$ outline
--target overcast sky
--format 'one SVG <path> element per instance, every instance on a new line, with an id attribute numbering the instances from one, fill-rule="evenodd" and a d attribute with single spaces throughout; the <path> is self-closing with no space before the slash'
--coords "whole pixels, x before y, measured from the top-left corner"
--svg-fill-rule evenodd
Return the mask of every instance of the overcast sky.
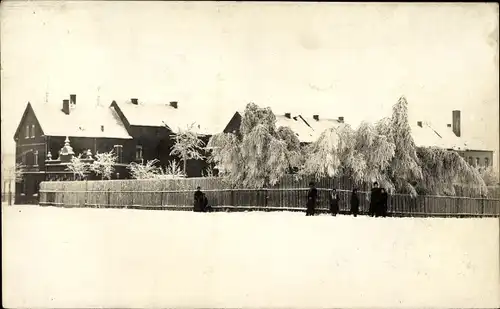
<path id="1" fill-rule="evenodd" d="M 2 141 L 8 149 L 13 149 L 12 136 L 27 102 L 43 102 L 47 91 L 51 102 L 60 102 L 72 93 L 77 93 L 78 104 L 95 104 L 99 86 L 101 102 L 108 104 L 112 101 L 136 97 L 143 101 L 157 103 L 177 100 L 195 112 L 206 112 L 226 123 L 234 111 L 251 101 L 263 106 L 270 106 L 277 112 L 319 114 L 324 117 L 344 116 L 347 122 L 358 124 L 361 119 L 374 120 L 390 114 L 391 106 L 404 94 L 409 102 L 412 121 L 427 120 L 439 127 L 451 122 L 451 111 L 458 108 L 463 114 L 462 131 L 465 137 L 482 139 L 488 147 L 498 150 L 499 106 L 498 75 L 498 8 L 496 4 L 406 4 L 260 3 L 196 3 L 92 1 L 70 2 L 1 2 L 1 67 Z"/>

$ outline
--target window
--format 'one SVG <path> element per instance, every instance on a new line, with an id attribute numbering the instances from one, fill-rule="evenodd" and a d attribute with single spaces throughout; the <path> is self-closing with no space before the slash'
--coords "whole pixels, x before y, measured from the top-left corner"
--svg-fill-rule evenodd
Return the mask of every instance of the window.
<path id="1" fill-rule="evenodd" d="M 38 166 L 38 150 L 34 151 L 34 165 L 37 166 Z"/>
<path id="2" fill-rule="evenodd" d="M 26 153 L 22 153 L 21 156 L 21 163 L 24 165 L 26 165 Z"/>
<path id="3" fill-rule="evenodd" d="M 137 145 L 136 148 L 136 160 L 142 160 L 143 158 L 143 149 L 142 145 Z"/>
<path id="4" fill-rule="evenodd" d="M 35 126 L 34 123 L 31 127 L 31 138 L 35 138 Z"/>
<path id="5" fill-rule="evenodd" d="M 480 164 L 480 158 L 478 157 L 476 157 L 476 166 L 479 166 Z"/>
<path id="6" fill-rule="evenodd" d="M 485 159 L 485 166 L 488 167 L 489 167 L 489 159 L 487 156 Z"/>
<path id="7" fill-rule="evenodd" d="M 121 145 L 114 145 L 114 150 L 115 154 L 117 157 L 117 163 L 123 163 L 123 146 Z"/>
<path id="8" fill-rule="evenodd" d="M 30 126 L 28 125 L 26 125 L 25 137 L 27 140 L 30 136 Z"/>

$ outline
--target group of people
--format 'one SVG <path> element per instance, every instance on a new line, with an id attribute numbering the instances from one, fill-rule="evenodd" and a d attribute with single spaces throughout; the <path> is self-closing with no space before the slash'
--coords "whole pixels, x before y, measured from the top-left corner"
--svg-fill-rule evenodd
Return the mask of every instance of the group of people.
<path id="1" fill-rule="evenodd" d="M 374 181 L 373 187 L 371 191 L 370 198 L 369 215 L 373 217 L 373 216 L 378 217 L 380 216 L 385 217 L 387 216 L 388 206 L 387 204 L 388 200 L 388 195 L 387 191 L 383 188 L 379 187 L 378 183 Z"/>
<path id="2" fill-rule="evenodd" d="M 387 206 L 388 196 L 387 192 L 384 188 L 380 188 L 377 182 L 375 182 L 371 191 L 370 200 L 369 215 L 378 217 L 380 216 L 387 217 Z M 309 186 L 310 186 L 307 197 L 306 212 L 306 216 L 314 216 L 318 198 L 318 194 L 314 182 L 310 182 Z M 340 199 L 336 189 L 332 189 L 329 193 L 329 210 L 331 215 L 336 216 L 339 212 L 340 206 L 339 208 Z M 360 202 L 358 194 L 358 190 L 354 188 L 351 193 L 350 204 L 350 212 L 355 218 L 359 213 L 359 208 Z"/>
<path id="3" fill-rule="evenodd" d="M 374 181 L 373 188 L 371 189 L 369 209 L 368 214 L 373 217 L 387 216 L 387 210 L 388 192 L 383 188 L 379 187 L 378 183 Z M 202 192 L 200 187 L 198 186 L 194 194 L 194 212 L 211 212 L 212 210 L 208 204 L 208 200 L 204 192 Z M 313 181 L 309 183 L 310 188 L 307 195 L 306 216 L 313 216 L 315 213 L 318 197 L 318 192 Z M 329 193 L 329 210 L 331 215 L 335 216 L 339 213 L 340 207 L 340 198 L 336 189 L 332 189 Z M 354 188 L 351 193 L 350 204 L 350 212 L 355 218 L 359 213 L 359 208 L 360 202 L 358 194 L 358 190 Z"/>

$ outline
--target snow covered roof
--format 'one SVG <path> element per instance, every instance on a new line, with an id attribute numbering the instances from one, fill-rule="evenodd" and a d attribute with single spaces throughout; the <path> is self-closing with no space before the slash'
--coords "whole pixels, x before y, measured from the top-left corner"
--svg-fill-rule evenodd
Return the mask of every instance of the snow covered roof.
<path id="1" fill-rule="evenodd" d="M 285 127 L 289 127 L 297 136 L 300 142 L 305 143 L 311 143 L 317 140 L 321 134 L 323 132 L 327 129 L 333 127 L 338 127 L 343 123 L 336 119 L 322 119 L 316 120 L 312 117 L 307 117 L 300 115 L 293 115 L 291 114 L 289 118 L 283 114 L 275 114 L 276 120 L 276 128 L 281 126 Z M 239 110 L 237 112 L 242 118 L 245 111 Z"/>
<path id="2" fill-rule="evenodd" d="M 280 126 L 289 128 L 295 133 L 301 143 L 309 143 L 314 141 L 313 136 L 313 130 L 298 116 L 290 115 L 290 118 L 289 118 L 283 114 L 275 114 L 276 120 L 276 128 L 279 128 Z M 237 110 L 236 113 L 243 117 L 244 113 L 244 110 Z"/>
<path id="3" fill-rule="evenodd" d="M 163 127 L 166 125 L 174 132 L 180 129 L 185 129 L 194 123 L 193 127 L 199 134 L 210 135 L 221 132 L 220 126 L 210 123 L 209 119 L 204 119 L 203 115 L 199 115 L 199 113 L 192 113 L 180 104 L 175 108 L 168 103 L 164 104 L 145 104 L 141 102 L 134 104 L 130 100 L 118 103 L 114 101 L 123 114 L 126 119 L 131 126 L 140 126 Z"/>
<path id="4" fill-rule="evenodd" d="M 45 135 L 50 136 L 92 137 L 99 138 L 109 138 L 132 139 L 115 110 L 109 107 L 97 106 L 87 106 L 79 104 L 71 107 L 69 115 L 65 114 L 62 110 L 62 104 L 50 104 L 52 103 L 36 104 L 28 103 L 31 107 Z"/>
<path id="5" fill-rule="evenodd" d="M 285 127 L 289 127 L 297 136 L 300 142 L 308 143 L 313 141 L 313 134 L 314 134 L 313 130 L 302 121 L 299 116 L 291 117 L 289 118 L 284 115 L 276 115 L 276 128 L 279 128 L 281 126 Z"/>
<path id="6" fill-rule="evenodd" d="M 445 148 L 450 149 L 460 150 L 471 149 L 468 145 L 468 141 L 461 137 L 457 137 L 453 131 L 452 132 L 452 128 L 444 127 L 443 129 L 439 130 L 438 131 L 441 136 L 442 137 Z"/>
<path id="7" fill-rule="evenodd" d="M 450 128 L 446 128 L 442 130 L 435 130 L 431 124 L 427 122 L 423 122 L 421 127 L 417 125 L 411 127 L 412 132 L 412 136 L 415 142 L 416 146 L 423 147 L 439 147 L 447 149 L 462 150 L 467 149 L 467 145 L 463 139 L 458 137 L 454 134 Z"/>
<path id="8" fill-rule="evenodd" d="M 298 116 L 307 124 L 312 128 L 313 132 L 313 133 L 311 137 L 311 141 L 313 141 L 317 140 L 322 133 L 326 130 L 331 128 L 335 128 L 339 127 L 342 123 L 338 119 L 324 118 L 318 117 L 318 120 L 314 119 L 314 117 L 310 117 L 300 116 L 302 115 Z"/>

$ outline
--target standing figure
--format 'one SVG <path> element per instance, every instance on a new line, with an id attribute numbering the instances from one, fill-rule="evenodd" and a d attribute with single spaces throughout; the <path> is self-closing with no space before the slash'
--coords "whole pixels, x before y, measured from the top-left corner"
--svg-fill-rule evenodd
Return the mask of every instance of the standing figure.
<path id="1" fill-rule="evenodd" d="M 204 198 L 203 197 L 204 195 L 202 191 L 201 193 L 201 189 L 198 185 L 197 189 L 194 194 L 194 212 L 201 212 L 203 209 Z"/>
<path id="2" fill-rule="evenodd" d="M 380 196 L 381 194 L 379 186 L 377 182 L 374 182 L 373 187 L 371 190 L 370 197 L 369 215 L 373 217 L 373 216 L 377 216 L 381 212 L 379 211 L 380 205 Z"/>
<path id="3" fill-rule="evenodd" d="M 388 195 L 387 191 L 383 188 L 381 188 L 380 201 L 380 214 L 382 217 L 386 217 L 387 216 L 388 208 L 388 204 L 387 206 L 388 200 Z"/>
<path id="4" fill-rule="evenodd" d="M 307 201 L 306 208 L 307 208 L 306 212 L 306 216 L 313 216 L 315 212 L 315 208 L 317 199 L 317 190 L 315 187 L 314 181 L 309 183 L 310 188 L 308 192 L 307 198 L 308 200 Z"/>
<path id="5" fill-rule="evenodd" d="M 337 193 L 335 187 L 330 193 L 329 199 L 330 203 L 330 213 L 334 216 L 336 216 L 338 214 L 339 210 L 339 197 Z"/>
<path id="6" fill-rule="evenodd" d="M 351 214 L 356 218 L 359 213 L 359 198 L 357 192 L 358 191 L 357 188 L 354 188 L 351 195 L 350 204 L 350 210 Z"/>
<path id="7" fill-rule="evenodd" d="M 212 211 L 212 207 L 208 205 L 208 199 L 205 193 L 203 193 L 203 211 L 206 212 L 210 212 Z"/>

